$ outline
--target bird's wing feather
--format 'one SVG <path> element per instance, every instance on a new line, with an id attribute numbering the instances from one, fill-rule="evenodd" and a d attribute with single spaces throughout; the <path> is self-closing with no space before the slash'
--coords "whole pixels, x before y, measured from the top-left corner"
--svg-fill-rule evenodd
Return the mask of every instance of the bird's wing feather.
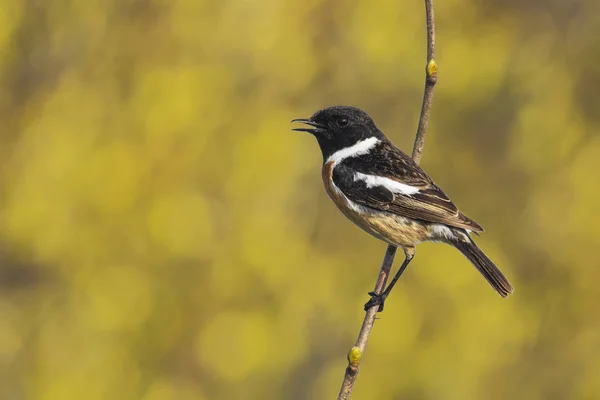
<path id="1" fill-rule="evenodd" d="M 334 168 L 332 178 L 335 185 L 352 201 L 363 206 L 375 209 L 394 213 L 404 217 L 423 220 L 428 222 L 439 223 L 476 232 L 482 232 L 484 228 L 463 214 L 448 197 L 413 160 L 390 143 L 386 143 L 378 151 L 345 160 Z"/>

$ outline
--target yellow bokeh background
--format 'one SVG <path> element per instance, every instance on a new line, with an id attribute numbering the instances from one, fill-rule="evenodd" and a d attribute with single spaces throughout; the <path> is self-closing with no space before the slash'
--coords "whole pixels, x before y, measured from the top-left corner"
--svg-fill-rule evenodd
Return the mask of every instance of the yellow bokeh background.
<path id="1" fill-rule="evenodd" d="M 422 1 L 310 0 L 172 0 L 0 0 L 0 400 L 89 400 L 330 399 L 337 395 L 349 350 L 356 337 L 386 246 L 347 222 L 325 195 L 320 178 L 321 156 L 313 137 L 290 131 L 290 119 L 310 116 L 316 109 L 335 104 L 351 104 L 366 110 L 397 145 L 410 153 L 422 98 L 425 60 L 424 6 Z M 353 399 L 600 399 L 600 234 L 598 213 L 600 157 L 600 3 L 595 0 L 453 0 L 436 2 L 439 77 L 422 165 L 464 212 L 487 228 L 477 241 L 517 287 L 512 297 L 502 301 L 461 255 L 448 246 L 424 243 L 387 303 L 368 343 Z"/>

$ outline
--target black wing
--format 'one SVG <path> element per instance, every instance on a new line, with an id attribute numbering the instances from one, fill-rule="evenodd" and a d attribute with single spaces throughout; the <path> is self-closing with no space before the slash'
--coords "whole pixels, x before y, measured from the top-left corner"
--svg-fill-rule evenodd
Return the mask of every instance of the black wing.
<path id="1" fill-rule="evenodd" d="M 463 214 L 448 197 L 414 161 L 391 143 L 385 141 L 378 146 L 377 150 L 361 156 L 347 159 L 335 166 L 332 177 L 334 183 L 348 198 L 358 204 L 378 210 L 392 212 L 401 216 L 470 230 L 476 232 L 482 232 L 484 228 Z M 363 180 L 354 178 L 357 172 L 366 175 L 383 177 L 418 189 L 417 193 L 407 195 L 391 190 L 385 186 L 369 184 Z"/>

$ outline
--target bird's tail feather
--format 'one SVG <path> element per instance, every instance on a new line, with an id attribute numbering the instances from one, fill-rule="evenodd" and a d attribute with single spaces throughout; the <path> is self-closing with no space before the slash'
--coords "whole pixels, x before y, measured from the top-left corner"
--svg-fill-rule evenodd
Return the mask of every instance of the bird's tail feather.
<path id="1" fill-rule="evenodd" d="M 459 250 L 478 270 L 495 290 L 504 298 L 513 292 L 513 287 L 507 279 L 497 267 L 473 241 L 468 237 L 468 241 L 458 240 L 454 240 L 450 243 Z"/>

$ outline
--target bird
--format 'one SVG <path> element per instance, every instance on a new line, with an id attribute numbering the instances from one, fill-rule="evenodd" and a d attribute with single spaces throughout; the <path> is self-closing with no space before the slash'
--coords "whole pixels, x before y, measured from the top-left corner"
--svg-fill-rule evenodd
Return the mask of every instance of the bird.
<path id="1" fill-rule="evenodd" d="M 370 298 L 365 305 L 365 310 L 378 305 L 378 311 L 383 311 L 384 304 L 392 289 L 415 255 L 417 244 L 426 241 L 440 242 L 448 244 L 459 250 L 475 267 L 499 295 L 504 298 L 513 292 L 513 286 L 493 262 L 475 243 L 471 236 L 485 230 L 472 219 L 463 214 L 443 191 L 415 161 L 392 143 L 376 125 L 373 120 L 364 110 L 351 106 L 332 106 L 317 111 L 309 118 L 292 119 L 292 123 L 301 123 L 305 125 L 292 130 L 310 133 L 316 138 L 323 157 L 321 174 L 326 193 L 345 216 L 356 225 L 371 235 L 389 244 L 404 249 L 405 259 L 391 282 L 381 293 L 369 292 Z"/>

